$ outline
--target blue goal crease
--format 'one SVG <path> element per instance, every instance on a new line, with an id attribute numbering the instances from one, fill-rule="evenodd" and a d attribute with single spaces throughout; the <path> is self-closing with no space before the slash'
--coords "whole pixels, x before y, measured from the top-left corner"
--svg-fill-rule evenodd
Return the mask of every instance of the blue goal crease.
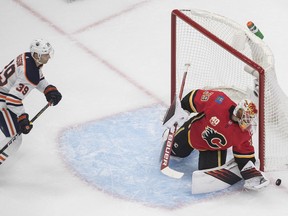
<path id="1" fill-rule="evenodd" d="M 175 208 L 212 197 L 233 191 L 238 189 L 236 185 L 220 192 L 198 195 L 191 195 L 191 179 L 192 173 L 196 168 L 198 159 L 198 155 L 195 151 L 188 157 L 179 161 L 171 161 L 171 168 L 186 173 L 181 179 L 175 179 L 167 177 L 160 172 L 159 154 L 161 150 L 163 129 L 161 119 L 167 109 L 160 105 L 155 105 L 151 107 L 144 108 L 131 112 L 124 113 L 105 119 L 93 122 L 86 123 L 77 127 L 68 129 L 62 132 L 59 139 L 59 148 L 62 156 L 69 166 L 82 178 L 90 184 L 98 188 L 105 192 L 130 200 L 137 201 L 149 206 Z"/>

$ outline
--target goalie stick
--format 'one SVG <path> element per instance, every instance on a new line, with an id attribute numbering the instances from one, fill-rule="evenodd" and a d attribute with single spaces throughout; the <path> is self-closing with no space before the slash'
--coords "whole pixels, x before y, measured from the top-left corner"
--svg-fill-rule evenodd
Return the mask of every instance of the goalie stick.
<path id="1" fill-rule="evenodd" d="M 160 169 L 162 173 L 170 177 L 179 179 L 180 178 L 185 174 L 183 173 L 170 168 L 169 165 L 170 158 L 174 139 L 177 128 L 177 123 L 174 124 L 174 129 L 169 128 L 169 133 L 167 138 L 163 146 L 161 153 L 161 167 Z M 175 95 L 174 99 L 164 118 L 163 123 L 164 124 L 174 115 L 175 111 L 176 103 L 176 99 L 177 95 Z M 186 64 L 187 68 L 183 75 L 179 96 L 180 100 L 181 100 L 184 89 L 187 74 L 190 64 Z"/>
<path id="2" fill-rule="evenodd" d="M 4 151 L 21 135 L 21 131 L 20 131 L 15 135 L 4 145 L 0 151 L 0 166 L 2 163 L 1 161 L 5 161 L 7 157 L 8 157 L 10 156 L 6 153 Z M 30 122 L 33 123 L 45 110 L 49 107 L 51 103 L 47 103 L 32 119 Z"/>

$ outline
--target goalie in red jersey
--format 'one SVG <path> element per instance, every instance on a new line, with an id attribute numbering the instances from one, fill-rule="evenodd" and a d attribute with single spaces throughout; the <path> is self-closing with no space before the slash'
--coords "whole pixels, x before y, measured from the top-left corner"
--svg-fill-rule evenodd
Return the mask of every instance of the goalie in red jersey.
<path id="1" fill-rule="evenodd" d="M 231 147 L 232 149 L 235 161 L 245 182 L 244 187 L 248 189 L 256 190 L 268 185 L 269 181 L 262 173 L 255 168 L 255 163 L 254 148 L 252 144 L 252 127 L 256 125 L 257 108 L 253 102 L 247 99 L 242 100 L 237 104 L 233 101 L 223 92 L 212 90 L 203 90 L 200 89 L 192 91 L 181 100 L 177 99 L 175 114 L 163 125 L 169 128 L 173 127 L 176 122 L 180 127 L 176 132 L 172 148 L 171 155 L 177 157 L 183 158 L 188 156 L 194 149 L 199 151 L 199 158 L 198 169 L 202 170 L 221 166 L 226 163 L 227 149 Z M 188 118 L 190 113 L 195 113 L 194 117 Z"/>

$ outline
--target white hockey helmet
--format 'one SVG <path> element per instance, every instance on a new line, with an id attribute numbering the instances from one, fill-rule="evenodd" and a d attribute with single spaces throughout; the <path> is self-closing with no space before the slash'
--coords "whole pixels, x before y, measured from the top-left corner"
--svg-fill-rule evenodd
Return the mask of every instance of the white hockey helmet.
<path id="1" fill-rule="evenodd" d="M 238 119 L 238 123 L 239 125 L 242 130 L 249 130 L 251 127 L 256 125 L 256 118 L 258 111 L 255 104 L 250 100 L 248 99 L 243 99 L 238 103 L 233 112 L 233 115 L 237 117 Z"/>
<path id="2" fill-rule="evenodd" d="M 32 57 L 34 53 L 37 53 L 39 58 L 41 58 L 41 55 L 44 54 L 49 54 L 50 58 L 52 58 L 54 54 L 54 50 L 49 42 L 43 39 L 37 39 L 33 40 L 30 46 L 30 50 Z"/>

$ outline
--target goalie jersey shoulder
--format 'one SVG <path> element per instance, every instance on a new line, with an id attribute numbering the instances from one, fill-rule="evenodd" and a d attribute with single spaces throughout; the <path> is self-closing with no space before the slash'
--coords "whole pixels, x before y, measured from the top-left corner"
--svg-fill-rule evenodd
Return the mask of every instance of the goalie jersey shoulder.
<path id="1" fill-rule="evenodd" d="M 220 105 L 220 106 L 225 107 L 229 109 L 231 105 L 235 105 L 235 104 L 224 92 L 212 90 L 206 90 L 198 89 L 191 92 L 189 100 L 191 110 L 195 112 L 202 112 L 206 110 L 208 108 L 214 107 L 215 105 L 215 108 Z"/>

